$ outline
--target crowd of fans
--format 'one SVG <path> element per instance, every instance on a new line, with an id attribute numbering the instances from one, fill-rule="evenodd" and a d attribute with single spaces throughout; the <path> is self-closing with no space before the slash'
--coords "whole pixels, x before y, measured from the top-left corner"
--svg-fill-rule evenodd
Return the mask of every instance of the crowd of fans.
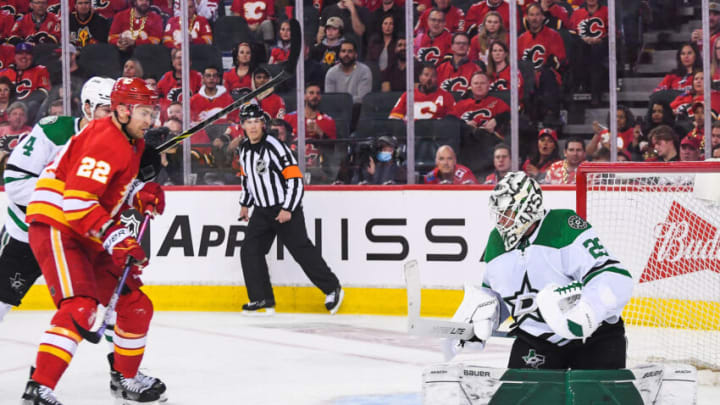
<path id="1" fill-rule="evenodd" d="M 603 0 L 522 0 L 517 2 L 518 55 L 509 55 L 510 2 L 502 0 L 455 1 L 447 0 L 418 0 L 414 2 L 415 20 L 413 43 L 415 64 L 414 119 L 454 121 L 459 133 L 442 135 L 459 140 L 445 144 L 432 134 L 434 162 L 418 168 L 418 181 L 430 184 L 494 184 L 510 169 L 510 59 L 516 57 L 520 64 L 518 97 L 520 101 L 522 169 L 542 182 L 558 184 L 574 183 L 576 167 L 583 161 L 609 159 L 609 123 L 592 122 L 593 133 L 580 137 L 562 135 L 566 121 L 562 113 L 576 94 L 587 94 L 588 108 L 599 107 L 608 88 L 608 10 Z M 271 133 L 296 148 L 298 122 L 304 123 L 307 140 L 305 153 L 311 183 L 360 184 L 400 184 L 406 182 L 404 132 L 391 129 L 407 114 L 405 13 L 403 0 L 311 0 L 304 7 L 305 120 L 298 121 L 293 89 L 289 86 L 261 94 L 250 102 L 262 105 Z M 122 77 L 141 77 L 157 88 L 162 100 L 158 126 L 167 126 L 173 134 L 182 131 L 182 38 L 179 0 L 70 0 L 70 44 L 73 111 L 79 111 L 79 88 L 88 77 L 76 61 L 96 43 L 115 46 L 123 64 Z M 295 2 L 286 0 L 188 0 L 188 32 L 190 44 L 215 46 L 214 32 L 220 19 L 235 15 L 247 37 L 228 52 L 228 66 L 211 65 L 189 72 L 190 124 L 199 122 L 266 82 L 288 58 L 291 32 L 288 20 Z M 5 156 L 42 116 L 62 113 L 62 87 L 59 78 L 38 62 L 60 57 L 60 5 L 58 0 L 10 0 L 0 7 L 0 158 Z M 637 118 L 626 106 L 618 108 L 618 159 L 638 161 L 701 160 L 705 148 L 703 132 L 704 104 L 701 31 L 696 30 L 677 49 L 677 64 L 648 96 L 647 115 Z M 237 182 L 234 153 L 244 136 L 236 113 L 231 113 L 192 138 L 193 171 L 201 184 L 229 184 Z M 619 71 L 627 77 L 633 74 L 644 27 L 663 23 L 675 1 L 626 0 L 618 9 Z M 170 62 L 164 75 L 146 73 L 134 50 L 142 44 L 170 49 Z M 713 88 L 720 85 L 720 2 L 710 1 L 711 55 Z M 162 158 L 168 184 L 182 184 L 182 154 L 170 149 Z M 365 111 L 367 98 L 379 94 L 395 97 L 383 117 L 367 118 Z M 458 162 L 473 145 L 482 145 L 484 165 L 469 161 Z M 720 155 L 720 124 L 712 123 L 713 155 Z M 388 131 L 363 131 L 368 119 L 387 124 Z M 713 110 L 720 109 L 720 92 L 713 89 L 710 99 Z M 335 105 L 339 92 L 350 96 L 346 104 Z"/>

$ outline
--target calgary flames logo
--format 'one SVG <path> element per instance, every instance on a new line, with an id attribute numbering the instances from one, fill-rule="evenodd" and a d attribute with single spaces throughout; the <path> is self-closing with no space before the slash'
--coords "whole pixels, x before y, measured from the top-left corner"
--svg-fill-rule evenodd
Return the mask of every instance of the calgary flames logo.
<path id="1" fill-rule="evenodd" d="M 497 80 L 493 82 L 490 86 L 490 91 L 502 91 L 509 90 L 510 85 L 509 84 L 505 79 L 497 79 Z"/>
<path id="2" fill-rule="evenodd" d="M 540 44 L 536 44 L 530 48 L 524 49 L 522 59 L 532 62 L 534 69 L 540 69 L 544 63 L 545 57 L 546 52 L 544 46 Z"/>
<path id="3" fill-rule="evenodd" d="M 605 25 L 603 20 L 597 17 L 593 17 L 584 20 L 579 23 L 578 27 L 579 35 L 584 38 L 598 38 L 602 36 L 605 29 Z"/>
<path id="4" fill-rule="evenodd" d="M 462 76 L 458 76 L 460 77 L 455 77 L 444 80 L 441 84 L 441 88 L 447 91 L 452 92 L 458 92 L 465 91 L 468 87 L 469 84 L 466 78 Z"/>
<path id="5" fill-rule="evenodd" d="M 441 53 L 439 47 L 426 47 L 418 49 L 418 55 L 417 57 L 419 62 L 427 62 L 436 63 L 440 59 Z"/>
<path id="6" fill-rule="evenodd" d="M 488 120 L 492 119 L 492 114 L 490 110 L 485 108 L 477 110 L 464 112 L 461 116 L 461 119 L 465 121 L 471 121 L 475 120 L 481 124 Z"/>
<path id="7" fill-rule="evenodd" d="M 31 92 L 33 88 L 33 84 L 31 80 L 27 78 L 25 78 L 16 83 L 16 97 L 21 100 L 27 97 Z"/>

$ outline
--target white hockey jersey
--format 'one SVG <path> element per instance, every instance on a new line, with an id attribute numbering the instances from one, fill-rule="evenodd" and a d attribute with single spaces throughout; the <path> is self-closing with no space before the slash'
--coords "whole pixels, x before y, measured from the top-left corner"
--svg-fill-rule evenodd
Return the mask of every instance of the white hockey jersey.
<path id="1" fill-rule="evenodd" d="M 571 210 L 549 210 L 532 235 L 513 250 L 506 252 L 500 235 L 496 229 L 491 232 L 483 258 L 487 265 L 482 285 L 499 294 L 505 307 L 503 313 L 514 317 L 512 327 L 559 346 L 571 342 L 554 333 L 541 316 L 535 300 L 536 294 L 548 284 L 564 285 L 580 280 L 583 284 L 583 299 L 588 302 L 597 315 L 596 319 L 614 323 L 618 321 L 623 308 L 631 296 L 633 283 L 630 273 L 622 267 L 621 263 L 604 248 L 595 232 L 588 223 Z"/>
<path id="2" fill-rule="evenodd" d="M 5 190 L 8 198 L 8 216 L 6 220 L 5 227 L 10 236 L 19 241 L 28 243 L 28 226 L 25 220 L 25 213 L 26 207 L 29 203 L 40 173 L 55 157 L 60 149 L 66 144 L 71 137 L 80 131 L 79 124 L 80 118 L 61 116 L 50 116 L 42 119 L 34 126 L 31 132 L 23 137 L 13 151 L 8 159 L 4 175 Z"/>

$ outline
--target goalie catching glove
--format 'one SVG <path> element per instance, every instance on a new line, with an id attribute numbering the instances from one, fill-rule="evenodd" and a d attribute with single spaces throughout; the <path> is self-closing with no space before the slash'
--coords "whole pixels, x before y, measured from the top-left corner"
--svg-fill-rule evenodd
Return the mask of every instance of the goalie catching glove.
<path id="1" fill-rule="evenodd" d="M 452 339 L 446 339 L 443 345 L 443 350 L 447 361 L 453 358 L 461 349 L 468 348 L 479 350 L 483 350 L 488 339 L 499 325 L 500 310 L 498 301 L 496 296 L 487 292 L 484 288 L 466 284 L 464 287 L 464 297 L 462 302 L 451 319 L 456 322 L 463 322 L 472 324 L 473 332 L 474 336 L 468 340 Z"/>
<path id="2" fill-rule="evenodd" d="M 548 285 L 537 294 L 536 301 L 541 314 L 548 326 L 558 335 L 566 339 L 582 339 L 584 343 L 600 325 L 592 308 L 582 297 L 582 283 L 575 282 L 562 287 L 555 284 Z"/>

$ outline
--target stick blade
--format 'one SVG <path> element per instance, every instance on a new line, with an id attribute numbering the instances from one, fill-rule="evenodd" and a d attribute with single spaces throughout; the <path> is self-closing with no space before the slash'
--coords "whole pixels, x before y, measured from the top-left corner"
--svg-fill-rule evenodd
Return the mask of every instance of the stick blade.
<path id="1" fill-rule="evenodd" d="M 72 321 L 77 331 L 81 336 L 82 338 L 91 343 L 95 344 L 99 343 L 102 337 L 102 334 L 95 332 L 90 331 L 85 329 L 76 322 L 74 318 L 71 317 L 71 321 Z"/>
<path id="2" fill-rule="evenodd" d="M 296 66 L 299 59 L 300 54 L 302 50 L 302 32 L 301 27 L 297 19 L 294 18 L 289 20 L 291 32 L 290 47 L 290 52 L 287 60 L 285 64 L 284 70 L 290 75 L 294 75 Z"/>

